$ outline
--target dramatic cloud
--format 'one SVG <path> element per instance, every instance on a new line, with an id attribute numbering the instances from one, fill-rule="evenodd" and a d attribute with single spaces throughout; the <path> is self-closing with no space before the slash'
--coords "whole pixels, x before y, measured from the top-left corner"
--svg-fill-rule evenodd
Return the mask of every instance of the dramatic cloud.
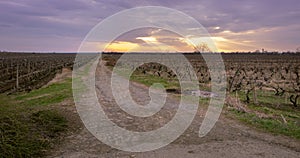
<path id="1" fill-rule="evenodd" d="M 137 29 L 126 33 L 122 35 L 116 39 L 111 43 L 107 45 L 105 51 L 110 52 L 118 51 L 129 52 L 153 52 L 157 51 L 162 52 L 189 52 L 194 51 L 194 47 L 184 40 L 183 41 L 184 38 L 175 33 L 166 30 L 150 28 L 143 28 L 141 29 Z"/>
<path id="2" fill-rule="evenodd" d="M 249 1 L 243 0 L 207 0 L 205 1 L 193 0 L 184 1 L 180 0 L 130 0 L 126 1 L 122 0 L 47 0 L 43 1 L 37 0 L 1 0 L 0 5 L 0 50 L 16 51 L 76 51 L 82 40 L 92 27 L 105 18 L 122 10 L 140 6 L 150 5 L 170 7 L 181 11 L 197 19 L 211 34 L 217 45 L 221 51 L 252 51 L 258 49 L 264 48 L 268 50 L 280 50 L 278 51 L 294 50 L 300 46 L 300 21 L 300 4 L 299 0 L 253 0 Z M 152 29 L 146 29 L 139 31 L 134 31 L 130 34 L 120 37 L 118 41 L 126 45 L 124 42 L 136 44 L 145 44 L 145 39 L 153 37 L 159 42 L 166 45 L 175 45 L 182 46 L 182 49 L 187 49 L 179 38 L 169 37 L 168 33 L 163 33 L 155 35 L 151 34 Z"/>

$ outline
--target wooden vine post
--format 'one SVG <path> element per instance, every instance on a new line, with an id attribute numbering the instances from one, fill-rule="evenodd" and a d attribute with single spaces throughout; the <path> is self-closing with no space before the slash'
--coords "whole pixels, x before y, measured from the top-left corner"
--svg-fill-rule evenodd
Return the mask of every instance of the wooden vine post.
<path id="1" fill-rule="evenodd" d="M 18 91 L 19 87 L 19 64 L 17 64 L 16 78 L 16 88 Z"/>

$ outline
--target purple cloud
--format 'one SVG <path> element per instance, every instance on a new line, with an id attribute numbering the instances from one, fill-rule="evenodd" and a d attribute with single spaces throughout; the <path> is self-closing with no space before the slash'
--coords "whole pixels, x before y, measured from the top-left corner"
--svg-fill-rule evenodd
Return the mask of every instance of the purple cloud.
<path id="1" fill-rule="evenodd" d="M 194 0 L 183 1 L 179 0 L 153 0 L 149 1 L 143 0 L 131 0 L 127 1 L 121 0 L 112 0 L 108 1 L 102 0 L 47 0 L 43 1 L 37 0 L 25 0 L 21 1 L 15 0 L 2 0 L 0 3 L 0 50 L 15 50 L 20 51 L 24 50 L 33 51 L 76 51 L 78 46 L 73 43 L 78 44 L 84 37 L 92 27 L 105 18 L 122 10 L 138 6 L 150 5 L 163 6 L 177 9 L 195 18 L 209 30 L 213 34 L 217 34 L 225 30 L 229 30 L 236 33 L 251 30 L 256 30 L 262 28 L 280 28 L 281 32 L 275 32 L 272 37 L 280 33 L 280 40 L 286 42 L 291 50 L 297 47 L 297 43 L 300 44 L 300 37 L 295 37 L 300 31 L 298 27 L 293 26 L 299 26 L 300 12 L 300 4 L 298 0 L 254 0 L 250 1 L 242 0 L 227 0 L 223 1 L 215 0 L 204 1 Z M 292 40 L 295 45 L 288 44 Z M 217 26 L 221 29 L 212 29 Z M 284 34 L 285 27 L 288 33 Z M 281 48 L 286 49 L 286 45 Z"/>

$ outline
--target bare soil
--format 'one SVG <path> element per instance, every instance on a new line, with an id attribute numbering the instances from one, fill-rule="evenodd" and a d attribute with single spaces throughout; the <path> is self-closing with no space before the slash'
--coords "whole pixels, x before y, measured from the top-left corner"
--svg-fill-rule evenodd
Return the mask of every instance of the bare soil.
<path id="1" fill-rule="evenodd" d="M 61 73 L 57 73 L 55 77 L 49 82 L 44 86 L 47 86 L 53 83 L 60 82 L 69 77 L 72 77 L 72 70 L 71 70 L 68 68 L 62 68 L 62 72 Z"/>
<path id="2" fill-rule="evenodd" d="M 227 118 L 224 114 L 226 110 L 225 109 L 219 120 L 209 134 L 202 138 L 198 138 L 198 131 L 206 111 L 205 108 L 200 107 L 197 114 L 189 128 L 175 141 L 167 146 L 154 151 L 139 153 L 124 152 L 107 146 L 97 139 L 85 128 L 77 114 L 74 103 L 71 100 L 61 104 L 63 111 L 74 124 L 77 129 L 75 132 L 70 132 L 61 144 L 58 144 L 54 151 L 49 154 L 49 157 L 120 157 L 124 158 L 143 157 L 164 157 L 168 158 L 179 157 L 213 157 L 270 157 L 274 158 L 291 157 L 300 157 L 300 141 L 283 136 L 274 135 L 256 130 L 239 123 L 238 121 Z M 108 117 L 119 126 L 134 131 L 147 131 L 159 128 L 171 119 L 176 112 L 176 108 L 178 105 L 178 99 L 171 95 L 168 95 L 167 102 L 163 109 L 152 117 L 146 118 L 139 118 L 128 115 L 117 106 L 112 96 L 109 84 L 110 80 L 111 71 L 102 63 L 97 70 L 97 91 L 99 100 Z M 141 105 L 149 103 L 148 89 L 146 86 L 132 82 L 130 88 L 132 97 Z"/>

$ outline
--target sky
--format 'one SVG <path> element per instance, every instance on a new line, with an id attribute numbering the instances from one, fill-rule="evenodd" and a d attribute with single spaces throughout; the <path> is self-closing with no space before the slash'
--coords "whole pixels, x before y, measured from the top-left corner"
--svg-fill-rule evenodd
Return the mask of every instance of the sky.
<path id="1" fill-rule="evenodd" d="M 156 28 L 142 28 L 140 29 L 136 29 L 121 35 L 112 42 L 111 42 L 107 45 L 103 44 L 105 49 L 103 50 L 106 52 L 141 52 L 139 51 L 148 52 L 189 52 L 198 51 L 192 46 L 194 45 L 190 43 L 186 41 L 185 42 L 185 37 L 183 37 L 176 33 L 167 30 Z"/>
<path id="2" fill-rule="evenodd" d="M 123 10 L 141 6 L 162 6 L 178 10 L 194 18 L 206 28 L 215 42 L 219 51 L 229 52 L 236 51 L 253 51 L 263 49 L 269 51 L 295 51 L 300 45 L 300 0 L 189 0 L 116 0 L 14 0 L 0 0 L 0 50 L 5 51 L 24 51 L 47 52 L 76 52 L 82 41 L 90 30 L 97 24 L 106 18 Z M 151 51 L 151 48 L 146 44 L 153 43 L 164 44 L 163 51 L 190 51 L 193 49 L 190 45 L 183 42 L 185 37 L 180 37 L 167 30 L 143 29 L 130 31 L 121 36 L 112 43 L 107 43 L 107 51 L 129 51 L 124 48 L 138 47 L 137 51 Z M 167 36 L 171 38 L 158 38 Z"/>

